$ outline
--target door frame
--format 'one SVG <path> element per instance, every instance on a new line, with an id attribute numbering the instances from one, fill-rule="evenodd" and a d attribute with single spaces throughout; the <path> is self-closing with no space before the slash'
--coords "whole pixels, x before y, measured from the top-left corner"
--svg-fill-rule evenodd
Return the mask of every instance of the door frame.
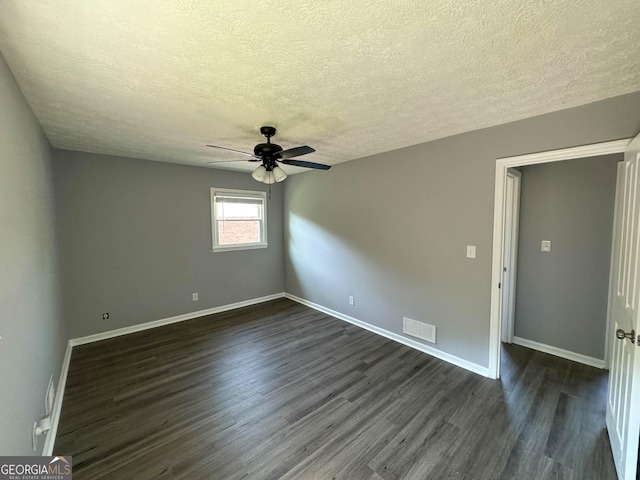
<path id="1" fill-rule="evenodd" d="M 513 343 L 514 334 L 517 266 L 520 203 L 521 172 L 509 167 L 505 179 L 505 192 L 504 219 L 505 223 L 503 243 L 504 253 L 503 253 L 502 308 L 508 307 L 508 313 L 506 321 L 502 310 L 501 335 L 501 342 Z M 510 244 L 510 250 L 505 247 Z M 508 299 L 504 297 L 507 292 Z"/>
<path id="2" fill-rule="evenodd" d="M 502 331 L 501 319 L 502 291 L 500 287 L 502 280 L 503 262 L 506 178 L 508 168 L 567 160 L 584 158 L 619 153 L 624 153 L 625 149 L 632 139 L 628 138 L 619 140 L 522 155 L 500 158 L 496 159 L 494 207 L 494 219 L 492 261 L 489 355 L 488 376 L 495 379 L 500 378 L 500 347 Z M 605 366 L 609 363 L 608 340 L 605 344 Z M 610 328 L 610 312 L 607 310 L 607 333 Z M 608 309 L 611 302 L 609 298 Z M 611 292 L 609 287 L 609 297 Z"/>

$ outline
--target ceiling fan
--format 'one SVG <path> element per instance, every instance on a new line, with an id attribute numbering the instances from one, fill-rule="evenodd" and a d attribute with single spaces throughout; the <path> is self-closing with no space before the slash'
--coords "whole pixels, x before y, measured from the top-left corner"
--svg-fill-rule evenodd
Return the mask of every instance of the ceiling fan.
<path id="1" fill-rule="evenodd" d="M 268 184 L 282 181 L 288 176 L 278 164 L 279 163 L 300 167 L 322 170 L 328 170 L 332 166 L 313 162 L 291 159 L 293 158 L 315 152 L 314 148 L 307 146 L 301 146 L 283 150 L 281 146 L 270 142 L 270 138 L 276 135 L 276 128 L 269 126 L 264 126 L 260 128 L 260 133 L 266 137 L 266 143 L 260 143 L 254 147 L 254 153 L 251 153 L 214 145 L 208 145 L 206 146 L 230 151 L 250 156 L 249 162 L 260 162 L 260 165 L 253 171 L 252 176 L 255 180 Z M 223 160 L 207 162 L 209 164 L 243 161 L 246 160 Z"/>

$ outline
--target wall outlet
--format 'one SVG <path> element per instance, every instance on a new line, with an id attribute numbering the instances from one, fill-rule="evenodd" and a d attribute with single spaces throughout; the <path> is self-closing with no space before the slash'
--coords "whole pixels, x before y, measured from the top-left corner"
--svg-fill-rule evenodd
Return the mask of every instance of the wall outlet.
<path id="1" fill-rule="evenodd" d="M 349 305 L 354 306 L 355 306 L 355 300 L 354 296 L 349 296 L 348 299 Z"/>
<path id="2" fill-rule="evenodd" d="M 103 313 L 102 315 L 102 319 L 104 320 L 108 320 L 109 318 L 109 313 Z"/>
<path id="3" fill-rule="evenodd" d="M 192 301 L 198 301 L 199 297 L 199 296 L 198 292 L 194 292 L 193 294 L 192 292 Z"/>

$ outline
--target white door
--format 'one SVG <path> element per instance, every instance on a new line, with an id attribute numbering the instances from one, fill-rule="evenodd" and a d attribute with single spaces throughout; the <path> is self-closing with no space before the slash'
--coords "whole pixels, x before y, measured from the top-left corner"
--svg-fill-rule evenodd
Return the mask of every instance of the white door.
<path id="1" fill-rule="evenodd" d="M 516 287 L 517 256 L 518 238 L 521 172 L 514 169 L 508 169 L 506 178 L 505 191 L 505 214 L 503 270 L 502 293 L 502 312 L 501 316 L 502 332 L 502 341 L 506 343 L 512 343 L 514 334 Z"/>
<path id="2" fill-rule="evenodd" d="M 614 295 L 612 309 L 612 330 L 608 334 L 617 336 L 613 341 L 606 420 L 614 459 L 619 479 L 624 480 L 636 480 L 636 474 L 640 433 L 640 350 L 638 343 L 640 332 L 640 310 L 639 306 L 640 286 L 639 252 L 640 244 L 640 175 L 640 134 L 630 144 L 625 151 L 624 162 L 619 166 L 622 170 L 618 177 L 618 198 L 614 252 Z"/>

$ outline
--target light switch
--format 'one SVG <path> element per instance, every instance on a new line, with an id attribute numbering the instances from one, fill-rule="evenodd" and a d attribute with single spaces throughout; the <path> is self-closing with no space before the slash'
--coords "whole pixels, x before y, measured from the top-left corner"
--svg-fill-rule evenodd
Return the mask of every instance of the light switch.
<path id="1" fill-rule="evenodd" d="M 466 256 L 468 258 L 476 258 L 476 246 L 472 246 L 468 245 L 467 247 Z"/>
<path id="2" fill-rule="evenodd" d="M 541 244 L 541 251 L 544 252 L 550 252 L 551 250 L 551 241 L 542 241 Z"/>

